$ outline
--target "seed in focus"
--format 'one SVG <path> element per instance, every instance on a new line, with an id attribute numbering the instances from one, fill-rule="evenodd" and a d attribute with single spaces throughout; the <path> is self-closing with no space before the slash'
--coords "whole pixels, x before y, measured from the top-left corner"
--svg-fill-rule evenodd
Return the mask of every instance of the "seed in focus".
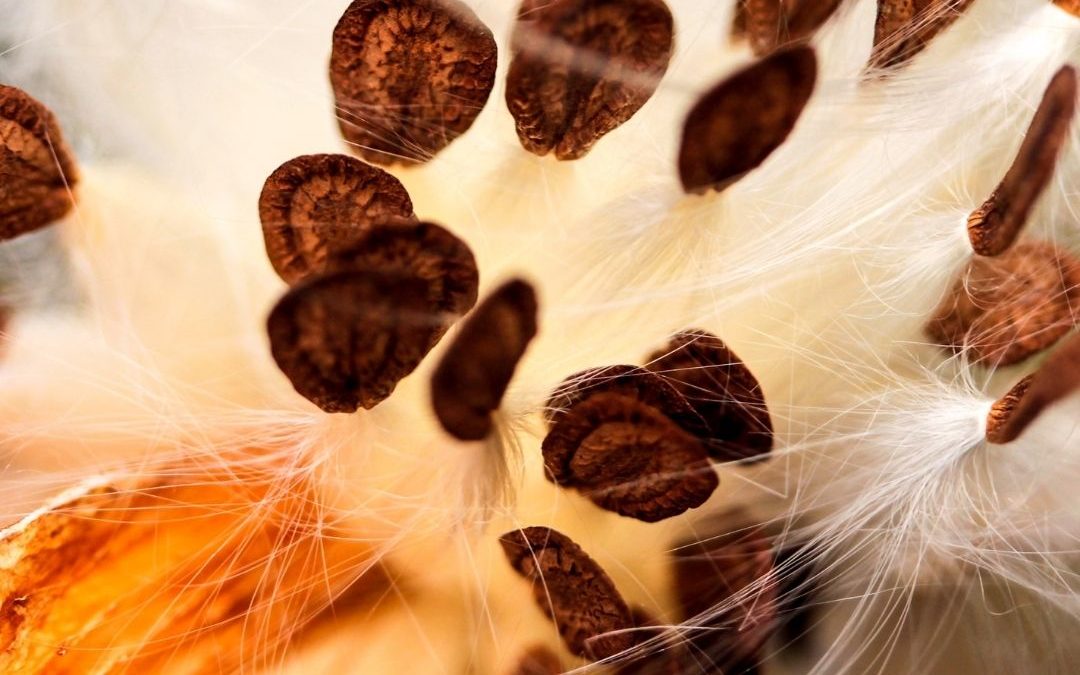
<path id="1" fill-rule="evenodd" d="M 572 160 L 585 156 L 599 139 L 628 120 L 649 100 L 666 71 L 673 47 L 673 16 L 663 0 L 523 0 L 511 39 L 512 59 L 507 77 L 506 103 L 515 121 L 519 140 L 525 149 L 540 156 L 553 152 L 559 160 Z"/>
<path id="2" fill-rule="evenodd" d="M 926 48 L 930 41 L 954 22 L 970 7 L 974 0 L 878 0 L 878 9 L 874 35 L 874 46 L 869 65 L 874 68 L 888 68 L 904 64 Z"/>
<path id="3" fill-rule="evenodd" d="M 372 162 L 385 165 L 427 162 L 471 126 L 483 108 L 493 87 L 498 52 L 492 33 L 465 4 L 457 0 L 353 0 L 334 30 L 330 74 L 341 132 L 357 153 Z"/>
<path id="4" fill-rule="evenodd" d="M 1034 375 L 1021 381 L 993 406 L 988 420 L 987 440 L 996 444 L 1008 443 L 1018 438 L 1046 408 L 1074 393 L 1080 385 L 1080 335 L 1074 335 L 1052 354 Z"/>

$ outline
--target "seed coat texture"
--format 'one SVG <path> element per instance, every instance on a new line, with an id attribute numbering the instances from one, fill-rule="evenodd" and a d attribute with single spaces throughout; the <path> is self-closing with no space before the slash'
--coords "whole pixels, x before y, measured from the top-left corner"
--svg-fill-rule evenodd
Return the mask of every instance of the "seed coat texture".
<path id="1" fill-rule="evenodd" d="M 875 25 L 874 44 L 869 66 L 873 68 L 888 68 L 904 65 L 929 45 L 933 38 L 950 26 L 970 7 L 974 0 L 878 0 L 878 11 Z"/>
<path id="2" fill-rule="evenodd" d="M 1074 393 L 1080 385 L 1080 334 L 1074 334 L 1052 354 L 1033 376 L 1020 382 L 1000 401 L 994 406 L 988 426 L 987 438 L 991 443 L 1002 444 L 1018 439 L 1046 408 Z M 992 417 L 996 411 L 998 418 Z"/>
<path id="3" fill-rule="evenodd" d="M 810 39 L 817 30 L 836 12 L 843 0 L 740 0 L 736 6 L 735 23 L 732 30 L 736 36 L 745 35 L 754 54 L 759 57 L 768 55 L 777 49 Z"/>

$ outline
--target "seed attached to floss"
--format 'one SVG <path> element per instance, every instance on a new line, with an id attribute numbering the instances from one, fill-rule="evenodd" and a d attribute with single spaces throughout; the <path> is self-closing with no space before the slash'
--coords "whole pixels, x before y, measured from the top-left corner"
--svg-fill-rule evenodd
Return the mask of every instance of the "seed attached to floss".
<path id="1" fill-rule="evenodd" d="M 1054 76 L 1046 90 L 1013 163 L 1004 178 L 985 203 L 972 213 L 967 224 L 969 237 L 974 250 L 978 255 L 992 256 L 1001 254 L 1013 243 L 1023 227 L 1036 201 L 1052 179 L 1059 154 L 1067 138 L 1076 107 L 1077 85 L 1076 70 L 1066 65 Z"/>
<path id="2" fill-rule="evenodd" d="M 398 180 L 386 172 L 344 155 L 321 154 L 296 157 L 283 164 L 268 177 L 260 194 L 259 211 L 267 253 L 276 272 L 289 284 L 294 284 L 311 275 L 325 270 L 328 258 L 351 247 L 374 225 L 415 220 L 412 202 L 406 190 Z"/>
<path id="3" fill-rule="evenodd" d="M 752 51 L 759 57 L 767 55 L 779 48 L 809 39 L 837 10 L 843 0 L 740 0 L 736 7 L 734 35 L 747 35 Z"/>
<path id="4" fill-rule="evenodd" d="M 957 352 L 967 351 L 975 362 L 999 366 L 1015 364 L 1053 345 L 1077 324 L 1077 309 L 1080 305 L 1080 262 L 1069 253 L 1045 242 L 1024 242 L 1014 246 L 998 257 L 975 257 L 936 310 L 927 327 L 928 336 Z"/>
<path id="5" fill-rule="evenodd" d="M 666 347 L 651 355 L 647 367 L 673 384 L 691 405 L 708 427 L 705 441 L 711 456 L 719 461 L 766 460 L 773 444 L 773 429 L 771 419 L 758 381 L 741 360 L 716 336 L 702 330 L 687 330 L 674 335 Z"/>
<path id="6" fill-rule="evenodd" d="M 512 567 L 532 584 L 536 602 L 554 622 L 568 649 L 577 656 L 597 660 L 607 658 L 634 647 L 635 639 L 631 630 L 635 626 L 631 612 L 612 581 L 600 566 L 566 535 L 545 527 L 530 527 L 505 534 L 500 538 L 500 543 Z"/>
<path id="7" fill-rule="evenodd" d="M 664 414 L 636 398 L 616 393 L 597 393 L 575 406 L 556 423 L 542 443 L 547 478 L 561 486 L 579 489 L 601 508 L 646 522 L 656 522 L 679 515 L 704 503 L 719 485 L 718 476 L 711 466 L 705 446 L 700 440 L 682 429 Z"/>
<path id="8" fill-rule="evenodd" d="M 7 240 L 49 225 L 67 214 L 74 205 L 71 191 L 78 179 L 76 164 L 53 115 L 44 105 L 21 90 L 13 87 L 0 85 L 0 200 L 0 240 Z"/>
<path id="9" fill-rule="evenodd" d="M 710 190 L 720 192 L 763 163 L 789 136 L 814 90 L 817 76 L 817 62 L 813 48 L 802 46 L 777 52 L 728 78 L 707 92 L 694 106 L 686 118 L 678 160 L 679 175 L 685 192 L 701 195 Z"/>
<path id="10" fill-rule="evenodd" d="M 878 11 L 875 25 L 874 46 L 870 61 L 871 68 L 888 68 L 904 64 L 926 48 L 930 41 L 954 22 L 970 7 L 974 0 L 878 0 Z"/>
<path id="11" fill-rule="evenodd" d="M 470 441 L 482 440 L 490 434 L 493 426 L 491 414 L 498 409 L 518 363 L 537 331 L 537 300 L 532 286 L 522 280 L 513 280 L 500 287 L 481 303 L 467 320 L 443 356 L 432 377 L 431 392 L 434 411 L 444 429 L 459 440 Z"/>
<path id="12" fill-rule="evenodd" d="M 1074 335 L 1052 354 L 1034 375 L 1022 380 L 992 407 L 987 423 L 987 440 L 992 443 L 1003 444 L 1017 439 L 1046 408 L 1074 393 L 1080 385 L 1080 335 Z"/>
<path id="13" fill-rule="evenodd" d="M 465 4 L 457 0 L 353 0 L 334 30 L 330 77 L 335 96 L 340 127 L 346 140 L 367 160 L 382 165 L 424 163 L 470 128 L 485 104 L 493 87 L 498 52 L 492 33 Z"/>
<path id="14" fill-rule="evenodd" d="M 631 118 L 653 94 L 668 65 L 674 42 L 672 13 L 662 0 L 524 0 L 520 7 L 511 40 L 512 59 L 507 77 L 506 103 L 515 121 L 520 142 L 526 150 L 540 156 L 553 152 L 560 161 L 583 158 L 599 139 Z"/>

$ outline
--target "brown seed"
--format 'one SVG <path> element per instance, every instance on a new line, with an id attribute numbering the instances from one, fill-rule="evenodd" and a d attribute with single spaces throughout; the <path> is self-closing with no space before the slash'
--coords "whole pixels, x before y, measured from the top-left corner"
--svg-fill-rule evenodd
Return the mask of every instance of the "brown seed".
<path id="1" fill-rule="evenodd" d="M 1077 85 L 1076 70 L 1066 65 L 1052 79 L 1032 120 L 1016 158 L 1004 178 L 985 203 L 972 213 L 967 224 L 970 241 L 975 252 L 987 256 L 999 255 L 1013 243 L 1023 227 L 1034 204 L 1052 179 L 1059 154 L 1067 138 L 1076 107 Z"/>
<path id="2" fill-rule="evenodd" d="M 869 65 L 874 68 L 886 68 L 902 65 L 926 48 L 930 41 L 939 33 L 947 28 L 967 10 L 974 0 L 878 0 L 878 12 L 875 27 L 874 46 Z"/>
<path id="3" fill-rule="evenodd" d="M 467 441 L 482 440 L 492 431 L 491 413 L 498 409 L 519 361 L 537 331 L 537 300 L 532 286 L 522 280 L 512 280 L 499 287 L 480 304 L 465 323 L 443 356 L 432 377 L 431 392 L 434 411 L 444 429 L 458 439 Z"/>
<path id="4" fill-rule="evenodd" d="M 543 645 L 535 645 L 526 651 L 512 672 L 512 675 L 558 675 L 564 672 L 561 661 L 557 653 Z"/>
<path id="5" fill-rule="evenodd" d="M 662 413 L 636 398 L 616 393 L 597 393 L 576 405 L 554 425 L 542 443 L 547 478 L 560 485 L 580 490 L 601 508 L 647 522 L 655 522 L 676 516 L 704 503 L 718 487 L 719 480 L 709 461 L 707 452 L 702 442 L 682 429 Z"/>
<path id="6" fill-rule="evenodd" d="M 353 0 L 334 30 L 330 72 L 342 133 L 358 153 L 370 161 L 383 165 L 425 162 L 470 128 L 486 103 L 494 83 L 497 49 L 492 33 L 465 4 L 456 0 Z"/>
<path id="7" fill-rule="evenodd" d="M 373 270 L 355 270 L 320 275 L 301 282 L 282 297 L 269 316 L 268 329 L 273 357 L 298 392 L 327 412 L 353 412 L 359 407 L 370 409 L 389 396 L 399 381 L 414 370 L 429 350 L 433 341 L 432 334 L 444 329 L 446 319 L 428 302 L 429 286 L 419 278 Z"/>
<path id="8" fill-rule="evenodd" d="M 560 161 L 584 157 L 599 139 L 631 118 L 652 95 L 665 72 L 673 49 L 673 17 L 663 0 L 522 0 L 512 36 L 512 59 L 507 77 L 506 103 L 516 123 L 518 137 L 526 150 L 541 156 L 553 152 Z"/>
<path id="9" fill-rule="evenodd" d="M 702 194 L 711 189 L 721 191 L 764 162 L 789 137 L 814 89 L 817 73 L 816 57 L 811 47 L 801 46 L 777 52 L 728 78 L 707 92 L 692 108 L 685 122 L 678 161 L 681 182 L 686 192 Z"/>
<path id="10" fill-rule="evenodd" d="M 695 666 L 694 655 L 687 651 L 687 642 L 675 631 L 668 627 L 662 626 L 660 621 L 642 608 L 635 605 L 631 610 L 636 628 L 635 632 L 636 640 L 639 645 L 647 641 L 658 637 L 663 639 L 655 644 L 637 651 L 631 655 L 620 660 L 613 670 L 614 675 L 688 675 L 699 672 Z"/>
<path id="11" fill-rule="evenodd" d="M 975 257 L 937 309 L 927 327 L 929 336 L 956 352 L 967 351 L 975 362 L 999 366 L 1015 364 L 1052 345 L 1067 333 L 1077 321 L 1076 311 L 1080 304 L 1080 263 L 1070 254 L 1046 242 L 1022 242 L 995 258 Z"/>
<path id="12" fill-rule="evenodd" d="M 1080 335 L 1074 335 L 1052 354 L 1034 375 L 1021 381 L 1004 397 L 995 404 L 988 419 L 987 440 L 998 445 L 1016 440 L 1042 412 L 1047 407 L 1074 393 L 1080 384 Z"/>
<path id="13" fill-rule="evenodd" d="M 325 270 L 328 258 L 353 246 L 372 226 L 416 220 L 411 199 L 399 181 L 388 173 L 347 156 L 322 154 L 297 157 L 281 165 L 265 182 L 259 201 L 259 210 L 267 253 L 275 270 L 288 284 L 294 284 L 311 275 Z"/>
<path id="14" fill-rule="evenodd" d="M 741 21 L 749 38 L 751 48 L 757 57 L 764 56 L 779 48 L 809 39 L 835 12 L 843 0 L 743 0 L 737 5 L 736 22 Z"/>
<path id="15" fill-rule="evenodd" d="M 693 407 L 709 428 L 704 439 L 712 457 L 721 461 L 767 459 L 773 443 L 773 429 L 769 413 L 758 381 L 740 359 L 716 336 L 702 330 L 687 330 L 674 335 L 666 347 L 650 355 L 648 368 L 672 383 Z"/>
<path id="16" fill-rule="evenodd" d="M 518 573 L 532 583 L 536 602 L 555 623 L 568 649 L 575 655 L 596 660 L 607 658 L 633 647 L 635 640 L 631 630 L 634 626 L 631 612 L 611 580 L 601 567 L 567 536 L 546 527 L 530 527 L 505 534 L 499 540 L 511 565 Z"/>
<path id="17" fill-rule="evenodd" d="M 1066 11 L 1076 16 L 1080 17 L 1080 0 L 1054 0 L 1054 4 Z"/>
<path id="18" fill-rule="evenodd" d="M 44 105 L 17 88 L 0 85 L 0 195 L 0 240 L 7 240 L 48 225 L 66 215 L 74 205 L 71 191 L 78 179 L 76 165 L 53 115 Z"/>

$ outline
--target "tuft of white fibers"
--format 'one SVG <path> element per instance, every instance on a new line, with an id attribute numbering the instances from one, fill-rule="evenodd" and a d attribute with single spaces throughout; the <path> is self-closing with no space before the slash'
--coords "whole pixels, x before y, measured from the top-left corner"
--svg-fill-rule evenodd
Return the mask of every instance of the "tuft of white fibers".
<path id="1" fill-rule="evenodd" d="M 765 673 L 1070 672 L 1080 654 L 1073 631 L 1080 616 L 1077 399 L 1055 405 L 1013 444 L 992 447 L 983 440 L 989 405 L 1042 359 L 994 371 L 933 345 L 922 328 L 971 256 L 965 221 L 1007 171 L 1048 81 L 1080 49 L 1080 20 L 1045 0 L 979 0 L 904 68 L 868 74 L 876 2 L 850 0 L 814 39 L 821 70 L 814 96 L 789 139 L 760 167 L 720 194 L 684 195 L 675 168 L 682 121 L 699 94 L 752 60 L 747 46 L 728 39 L 734 2 L 668 0 L 676 20 L 676 53 L 655 94 L 636 115 L 573 164 L 533 157 L 520 148 L 503 98 L 515 2 L 476 0 L 469 3 L 494 32 L 500 49 L 496 89 L 473 127 L 425 166 L 391 169 L 410 192 L 418 217 L 445 225 L 473 248 L 481 274 L 481 295 L 510 276 L 524 276 L 539 288 L 541 331 L 516 372 L 489 442 L 457 443 L 442 431 L 429 408 L 428 381 L 440 347 L 377 408 L 352 415 L 326 415 L 295 393 L 269 357 L 264 318 L 284 289 L 266 260 L 256 206 L 263 179 L 297 154 L 349 151 L 338 134 L 327 76 L 330 36 L 345 0 L 153 0 L 0 0 L 0 80 L 20 86 L 53 107 L 84 168 L 76 209 L 43 244 L 51 253 L 13 257 L 4 292 L 19 309 L 6 335 L 0 378 L 0 437 L 5 454 L 0 510 L 14 517 L 32 512 L 51 490 L 106 472 L 135 478 L 167 474 L 177 464 L 192 463 L 219 476 L 256 462 L 283 493 L 303 479 L 327 529 L 313 536 L 364 544 L 367 552 L 341 573 L 351 580 L 385 567 L 390 580 L 376 602 L 334 610 L 286 650 L 290 635 L 275 635 L 244 671 L 508 673 L 527 647 L 546 643 L 581 673 L 599 669 L 572 658 L 497 544 L 500 533 L 538 524 L 567 533 L 604 567 L 628 601 L 661 616 L 676 613 L 669 558 L 676 546 L 735 508 L 767 527 L 778 549 L 797 546 L 813 564 L 813 649 L 792 654 L 776 643 L 763 664 Z M 619 517 L 545 480 L 540 448 L 547 397 L 571 374 L 596 366 L 641 363 L 675 331 L 700 328 L 719 335 L 758 377 L 776 429 L 776 448 L 764 464 L 720 466 L 721 486 L 705 506 L 656 525 Z M 1080 188 L 1080 124 L 1075 124 L 1054 178 L 1023 235 L 1080 251 L 1076 201 Z M 795 563 L 777 568 L 780 579 L 798 576 Z M 32 291 L 49 278 L 49 302 Z M 746 597 L 714 608 L 718 616 Z M 690 634 L 698 618 L 674 630 Z"/>

